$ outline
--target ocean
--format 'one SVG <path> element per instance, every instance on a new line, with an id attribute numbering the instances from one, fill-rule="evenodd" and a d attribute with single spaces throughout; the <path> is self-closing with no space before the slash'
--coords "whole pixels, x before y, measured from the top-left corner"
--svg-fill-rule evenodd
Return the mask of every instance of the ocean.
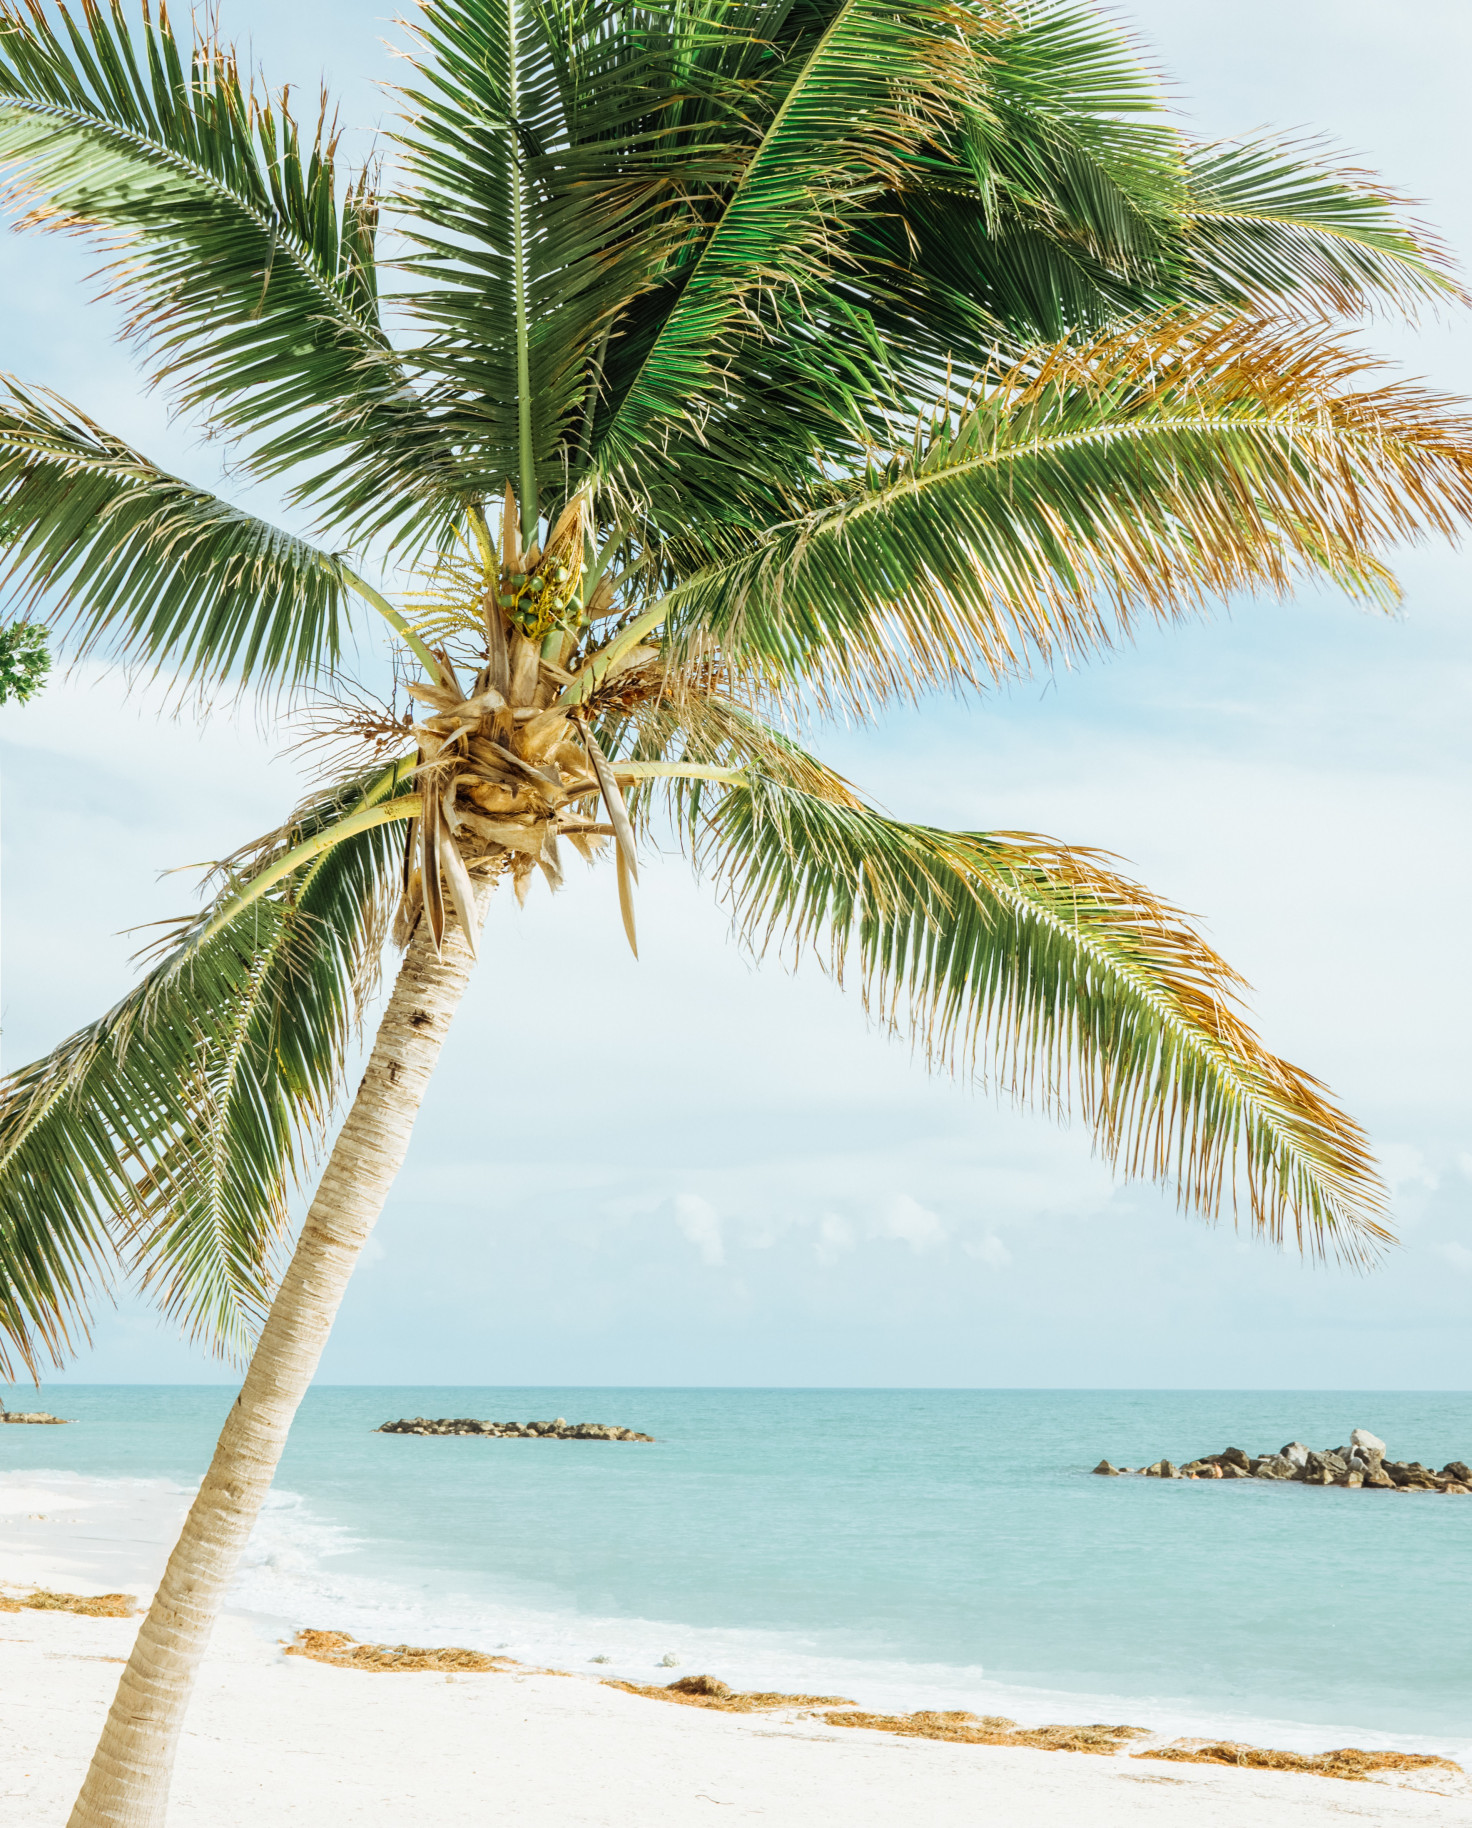
<path id="1" fill-rule="evenodd" d="M 1237 1481 L 1182 1483 L 1092 1477 L 1101 1456 L 1130 1466 L 1240 1446 L 1256 1454 L 1296 1438 L 1321 1448 L 1367 1426 L 1401 1459 L 1472 1459 L 1472 1395 L 1443 1393 L 317 1387 L 305 1401 L 230 1603 L 273 1636 L 312 1626 L 381 1641 L 468 1645 L 558 1667 L 649 1682 L 707 1670 L 738 1686 L 844 1694 L 876 1710 L 958 1706 L 1039 1721 L 1117 1721 L 1314 1750 L 1342 1743 L 1472 1755 L 1472 1500 Z M 234 1392 L 224 1387 L 53 1386 L 38 1403 L 77 1420 L 67 1429 L 0 1427 L 0 1553 L 48 1545 L 76 1576 L 115 1585 L 155 1580 Z M 412 1415 L 613 1422 L 656 1435 L 655 1444 L 382 1436 L 378 1423 Z M 11 1408 L 39 1406 L 32 1389 L 0 1392 Z"/>

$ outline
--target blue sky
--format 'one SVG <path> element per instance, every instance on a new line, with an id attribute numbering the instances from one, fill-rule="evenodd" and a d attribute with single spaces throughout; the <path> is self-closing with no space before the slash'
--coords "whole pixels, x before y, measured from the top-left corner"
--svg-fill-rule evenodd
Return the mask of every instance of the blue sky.
<path id="1" fill-rule="evenodd" d="M 725 915 L 674 856 L 650 860 L 641 889 L 641 962 L 625 953 L 611 883 L 602 873 L 492 910 L 488 948 L 397 1189 L 349 1295 L 321 1372 L 326 1381 L 410 1382 L 1464 1387 L 1472 1282 L 1472 968 L 1467 953 L 1471 565 L 1465 552 L 1402 553 L 1403 615 L 1377 618 L 1324 595 L 1242 606 L 1089 667 L 972 702 L 942 701 L 825 739 L 827 754 L 894 813 L 958 826 L 1033 829 L 1116 852 L 1152 887 L 1203 917 L 1212 940 L 1254 983 L 1253 1013 L 1271 1045 L 1324 1078 L 1370 1129 L 1393 1185 L 1403 1246 L 1371 1277 L 1320 1267 L 1180 1216 L 1154 1189 L 1112 1182 L 1085 1136 L 928 1075 L 813 968 L 755 967 L 728 943 Z M 248 713 L 195 725 L 160 715 L 157 700 L 84 670 L 29 708 L 0 712 L 4 1059 L 19 1064 L 104 1008 L 131 980 L 125 929 L 187 907 L 190 878 L 158 872 L 220 854 L 277 819 L 295 797 L 295 775 Z M 1464 259 L 1472 244 L 1465 80 L 1472 16 L 1463 6 L 1406 0 L 1387 34 L 1383 6 L 1245 0 L 1230 9 L 1151 2 L 1122 10 L 1139 26 L 1186 117 L 1207 135 L 1269 127 L 1323 132 L 1408 193 Z M 84 252 L 38 238 L 2 243 L 3 366 L 54 387 L 179 471 L 222 487 L 220 460 L 143 393 L 108 308 L 89 306 Z M 352 122 L 382 120 L 388 22 L 371 7 L 224 0 L 224 30 L 254 44 L 272 82 L 326 79 Z M 227 1377 L 125 1300 L 68 1376 L 145 1381 Z M 1379 323 L 1368 339 L 1441 387 L 1472 393 L 1472 321 L 1462 314 L 1415 330 Z"/>

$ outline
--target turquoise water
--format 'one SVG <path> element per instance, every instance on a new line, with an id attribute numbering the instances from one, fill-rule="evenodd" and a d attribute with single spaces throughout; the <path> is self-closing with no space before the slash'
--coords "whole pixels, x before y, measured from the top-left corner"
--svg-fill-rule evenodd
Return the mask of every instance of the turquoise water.
<path id="1" fill-rule="evenodd" d="M 267 1621 L 493 1647 L 575 1668 L 607 1657 L 609 1670 L 648 1680 L 665 1655 L 743 1683 L 830 1689 L 876 1705 L 1005 1705 L 1017 1717 L 1110 1718 L 1209 1731 L 1233 1724 L 1329 1744 L 1344 1734 L 1472 1751 L 1472 1500 L 1238 1482 L 1166 1483 L 1091 1477 L 1101 1455 L 1129 1465 L 1239 1446 L 1258 1453 L 1295 1438 L 1323 1447 L 1366 1425 L 1406 1459 L 1472 1458 L 1472 1397 L 1464 1394 L 350 1388 L 314 1389 L 299 1416 L 235 1601 Z M 0 1489 L 51 1491 L 49 1515 L 76 1517 L 71 1552 L 136 1580 L 157 1569 L 186 1490 L 199 1478 L 233 1393 L 221 1388 L 69 1387 L 46 1392 L 44 1404 L 79 1421 L 67 1430 L 0 1428 Z M 379 1421 L 414 1414 L 613 1421 L 657 1435 L 656 1445 L 377 1436 Z M 126 1492 L 133 1510 L 108 1510 Z"/>

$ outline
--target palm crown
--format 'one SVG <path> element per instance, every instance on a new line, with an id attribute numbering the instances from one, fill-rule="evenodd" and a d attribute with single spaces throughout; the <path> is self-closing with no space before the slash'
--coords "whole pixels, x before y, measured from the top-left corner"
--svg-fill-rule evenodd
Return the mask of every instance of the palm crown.
<path id="1" fill-rule="evenodd" d="M 564 845 L 613 858 L 629 941 L 639 835 L 670 820 L 757 948 L 782 938 L 857 976 L 878 1019 L 913 1027 L 933 1058 L 1085 1117 L 1110 1161 L 1166 1182 L 1208 1217 L 1240 1191 L 1259 1228 L 1354 1255 L 1380 1235 L 1380 1192 L 1362 1134 L 1314 1080 L 1264 1050 L 1236 1008 L 1239 981 L 1180 915 L 1085 852 L 1022 833 L 947 832 L 885 818 L 798 742 L 796 718 L 1069 658 L 1226 593 L 1320 574 L 1375 600 L 1393 592 L 1380 553 L 1394 537 L 1455 528 L 1472 505 L 1468 426 L 1448 401 L 1367 379 L 1322 314 L 1454 296 L 1438 251 L 1385 192 L 1289 146 L 1191 144 L 1166 117 L 1129 44 L 1085 9 L 1040 2 L 424 0 L 384 197 L 377 167 L 341 175 L 327 109 L 310 133 L 219 44 L 86 0 L 81 16 L 0 0 L 0 157 L 31 222 L 97 237 L 147 363 L 183 407 L 238 443 L 243 474 L 280 481 L 299 535 L 162 471 L 63 400 L 9 379 L 0 398 L 0 534 L 16 599 L 49 607 L 73 642 L 197 685 L 335 689 L 350 615 L 377 612 L 401 644 L 413 714 L 363 700 L 333 716 L 336 760 L 310 804 L 221 867 L 210 904 L 171 934 L 139 987 L 105 1017 L 8 1081 L 0 1105 L 0 1325 L 25 1363 L 64 1352 L 93 1282 L 121 1243 L 179 1316 L 210 1338 L 237 1337 L 264 1298 L 290 1189 L 331 1116 L 356 1016 L 388 932 L 474 930 L 476 880 L 562 876 Z M 416 577 L 397 605 L 362 574 L 386 562 Z M 398 232 L 393 261 L 376 252 L 385 205 Z"/>

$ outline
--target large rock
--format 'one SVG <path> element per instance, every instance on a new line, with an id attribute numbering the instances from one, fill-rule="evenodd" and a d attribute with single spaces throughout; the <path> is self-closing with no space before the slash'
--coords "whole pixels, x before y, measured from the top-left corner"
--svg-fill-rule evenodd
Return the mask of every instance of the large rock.
<path id="1" fill-rule="evenodd" d="M 1300 1469 L 1284 1455 L 1269 1455 L 1252 1463 L 1251 1471 L 1253 1476 L 1260 1479 L 1275 1480 L 1292 1480 Z"/>
<path id="2" fill-rule="evenodd" d="M 1398 1489 L 1423 1490 L 1439 1489 L 1441 1482 L 1435 1474 L 1418 1462 L 1402 1463 L 1385 1461 L 1384 1469 Z"/>
<path id="3" fill-rule="evenodd" d="M 1307 1465 L 1310 1451 L 1306 1445 L 1297 1441 L 1292 1441 L 1279 1450 L 1280 1457 L 1288 1460 L 1296 1467 L 1302 1468 Z"/>
<path id="4" fill-rule="evenodd" d="M 1106 1476 L 1119 1476 L 1119 1469 L 1116 1468 L 1104 1458 L 1093 1470 L 1094 1474 Z"/>
<path id="5" fill-rule="evenodd" d="M 1217 1457 L 1224 1470 L 1228 1466 L 1236 1467 L 1241 1473 L 1245 1473 L 1249 1470 L 1250 1464 L 1249 1456 L 1241 1449 L 1234 1447 L 1230 1447 Z"/>
<path id="6" fill-rule="evenodd" d="M 1367 1459 L 1372 1455 L 1378 1455 L 1383 1459 L 1387 1452 L 1386 1444 L 1378 1437 L 1363 1428 L 1356 1428 L 1351 1432 L 1350 1443 L 1351 1447 L 1359 1450 Z"/>
<path id="7" fill-rule="evenodd" d="M 1442 1470 L 1443 1476 L 1463 1485 L 1472 1485 L 1472 1470 L 1466 1463 L 1459 1461 L 1454 1461 L 1446 1464 Z"/>

